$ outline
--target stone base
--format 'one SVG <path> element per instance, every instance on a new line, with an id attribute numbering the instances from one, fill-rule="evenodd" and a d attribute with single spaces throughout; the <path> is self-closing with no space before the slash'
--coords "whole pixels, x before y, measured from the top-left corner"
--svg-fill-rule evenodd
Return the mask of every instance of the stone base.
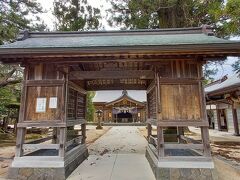
<path id="1" fill-rule="evenodd" d="M 8 173 L 8 179 L 28 180 L 46 179 L 47 180 L 64 180 L 66 179 L 65 172 L 65 168 L 20 168 L 10 167 Z"/>
<path id="2" fill-rule="evenodd" d="M 146 157 L 148 160 L 153 172 L 156 179 L 157 180 L 214 180 L 213 171 L 213 169 L 211 168 L 187 168 L 182 167 L 175 168 L 177 167 L 170 168 L 172 167 L 167 167 L 159 166 L 157 162 L 156 164 L 156 159 L 153 158 L 151 153 L 148 148 L 148 150 L 146 152 Z"/>
<path id="3" fill-rule="evenodd" d="M 88 156 L 88 151 L 86 147 L 82 145 L 81 146 L 74 148 L 73 151 L 71 149 L 68 153 L 67 151 L 65 158 L 55 157 L 51 156 L 47 157 L 36 157 L 26 156 L 18 158 L 14 158 L 12 165 L 9 169 L 7 178 L 10 179 L 33 180 L 39 179 L 54 180 L 64 180 L 83 162 Z"/>
<path id="4" fill-rule="evenodd" d="M 86 158 L 87 160 L 87 158 L 89 154 L 88 155 L 88 151 L 87 149 L 82 153 L 80 154 L 75 158 L 74 159 L 72 162 L 65 166 L 65 176 L 67 177 L 82 163 Z"/>

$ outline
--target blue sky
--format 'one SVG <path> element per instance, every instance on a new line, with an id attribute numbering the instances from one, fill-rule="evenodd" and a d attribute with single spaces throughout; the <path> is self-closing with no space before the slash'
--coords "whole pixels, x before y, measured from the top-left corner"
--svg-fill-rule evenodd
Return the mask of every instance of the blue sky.
<path id="1" fill-rule="evenodd" d="M 47 25 L 50 30 L 54 30 L 54 23 L 55 19 L 52 13 L 53 9 L 53 1 L 55 0 L 36 0 L 41 4 L 45 11 L 46 12 L 42 14 L 41 17 Z M 105 10 L 111 7 L 107 0 L 88 0 L 89 3 L 93 6 L 101 9 L 103 18 L 102 17 L 102 22 L 104 29 L 108 30 L 119 29 L 118 27 L 110 27 L 107 23 L 106 18 L 104 18 L 106 15 Z M 228 58 L 225 63 L 221 66 L 218 67 L 219 72 L 215 75 L 215 79 L 221 78 L 223 76 L 227 74 L 230 75 L 234 73 L 232 70 L 231 64 L 238 60 L 236 57 L 228 57 Z M 232 40 L 240 40 L 240 38 L 233 37 Z"/>

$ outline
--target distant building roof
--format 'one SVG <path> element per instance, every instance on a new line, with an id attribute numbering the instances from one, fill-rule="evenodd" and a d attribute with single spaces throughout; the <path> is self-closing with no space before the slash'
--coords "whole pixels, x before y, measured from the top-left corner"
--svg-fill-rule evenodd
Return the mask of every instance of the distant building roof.
<path id="1" fill-rule="evenodd" d="M 239 88 L 240 86 L 240 74 L 236 73 L 232 76 L 225 76 L 222 78 L 209 84 L 205 87 L 205 90 L 206 94 L 210 94 L 217 93 L 228 90 L 236 88 Z"/>
<path id="2" fill-rule="evenodd" d="M 112 90 L 114 91 L 96 91 L 96 94 L 94 98 L 93 97 L 93 102 L 105 102 L 107 103 L 115 100 L 120 98 L 123 94 L 122 95 L 122 91 L 116 90 Z M 128 96 L 137 101 L 142 102 L 146 102 L 146 91 L 142 90 L 134 91 L 136 90 L 129 90 L 128 92 L 127 90 Z"/>

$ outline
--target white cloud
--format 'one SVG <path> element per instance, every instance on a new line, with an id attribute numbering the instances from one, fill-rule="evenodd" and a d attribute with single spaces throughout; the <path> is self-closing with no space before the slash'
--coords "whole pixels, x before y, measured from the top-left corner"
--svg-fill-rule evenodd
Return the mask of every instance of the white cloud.
<path id="1" fill-rule="evenodd" d="M 41 18 L 47 25 L 50 30 L 54 30 L 55 29 L 54 24 L 55 18 L 52 13 L 53 11 L 53 1 L 55 0 L 36 0 L 42 5 L 44 12 L 44 13 L 39 15 Z"/>

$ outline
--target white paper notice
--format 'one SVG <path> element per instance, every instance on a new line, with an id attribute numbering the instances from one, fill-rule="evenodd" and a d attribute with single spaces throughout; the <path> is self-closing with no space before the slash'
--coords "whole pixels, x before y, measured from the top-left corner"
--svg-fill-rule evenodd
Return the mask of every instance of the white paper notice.
<path id="1" fill-rule="evenodd" d="M 37 98 L 36 108 L 36 112 L 40 113 L 41 112 L 46 112 L 46 98 Z"/>
<path id="2" fill-rule="evenodd" d="M 50 97 L 49 106 L 49 108 L 54 109 L 52 108 L 57 108 L 57 97 Z"/>

